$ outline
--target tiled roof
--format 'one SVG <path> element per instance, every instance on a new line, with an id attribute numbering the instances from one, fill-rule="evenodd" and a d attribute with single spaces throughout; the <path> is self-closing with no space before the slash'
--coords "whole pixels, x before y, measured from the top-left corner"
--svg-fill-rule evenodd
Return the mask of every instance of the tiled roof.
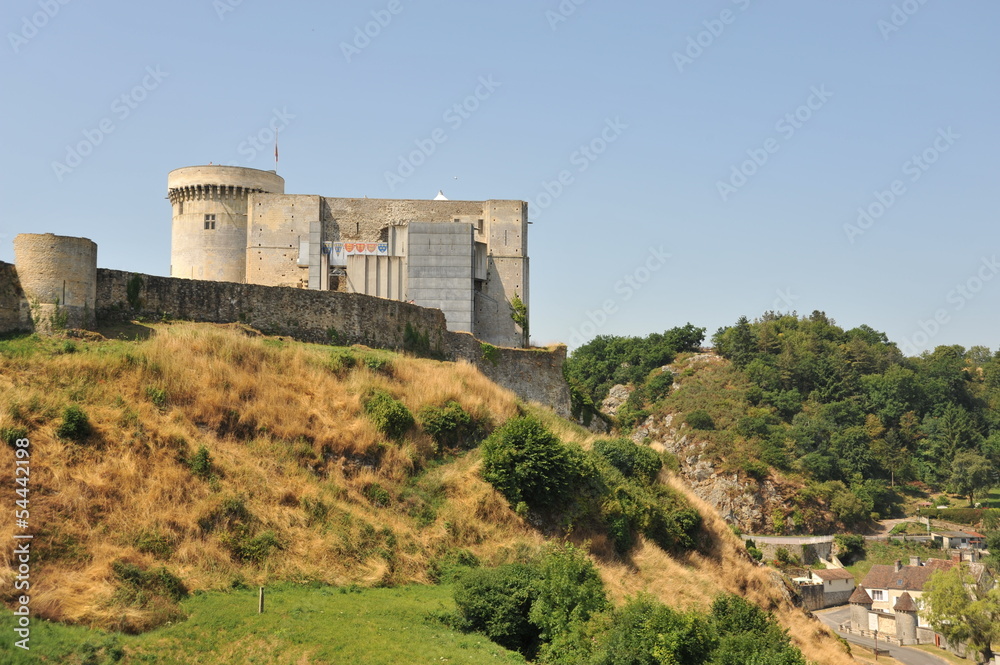
<path id="1" fill-rule="evenodd" d="M 818 577 L 826 581 L 849 579 L 853 579 L 854 576 L 846 570 L 842 568 L 814 570 L 811 572 Z"/>
<path id="2" fill-rule="evenodd" d="M 854 604 L 859 604 L 871 606 L 873 602 L 863 586 L 858 586 L 852 595 L 849 599 L 849 603 Z"/>
<path id="3" fill-rule="evenodd" d="M 924 566 L 903 566 L 897 573 L 893 565 L 874 565 L 862 581 L 862 585 L 867 589 L 885 589 L 922 591 L 925 583 L 935 571 L 946 568 L 943 566 L 928 565 Z"/>
<path id="4" fill-rule="evenodd" d="M 905 592 L 899 596 L 893 608 L 894 611 L 913 612 L 917 612 L 918 609 L 910 594 Z"/>

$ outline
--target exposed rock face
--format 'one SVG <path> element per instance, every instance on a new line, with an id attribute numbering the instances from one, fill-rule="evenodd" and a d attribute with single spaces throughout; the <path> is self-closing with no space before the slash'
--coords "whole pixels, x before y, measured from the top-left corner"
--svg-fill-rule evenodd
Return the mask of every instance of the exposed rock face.
<path id="1" fill-rule="evenodd" d="M 619 384 L 612 387 L 609 391 L 608 396 L 601 402 L 600 410 L 608 415 L 615 416 L 620 408 L 628 399 L 634 388 Z"/>
<path id="2" fill-rule="evenodd" d="M 772 528 L 771 516 L 776 509 L 784 513 L 784 500 L 778 488 L 771 480 L 740 479 L 739 474 L 721 474 L 713 462 L 703 453 L 707 443 L 694 440 L 694 433 L 685 425 L 674 427 L 674 413 L 649 417 L 633 431 L 632 438 L 636 443 L 641 443 L 648 438 L 648 443 L 652 449 L 673 453 L 680 461 L 680 477 L 691 487 L 695 494 L 715 507 L 723 518 L 736 526 L 744 533 L 766 533 Z"/>

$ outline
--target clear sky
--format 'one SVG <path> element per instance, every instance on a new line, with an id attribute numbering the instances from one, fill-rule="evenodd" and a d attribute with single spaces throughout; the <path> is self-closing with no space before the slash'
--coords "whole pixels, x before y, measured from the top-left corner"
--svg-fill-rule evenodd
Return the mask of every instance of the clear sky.
<path id="1" fill-rule="evenodd" d="M 174 168 L 211 162 L 274 169 L 272 127 L 279 126 L 280 172 L 289 193 L 386 198 L 432 198 L 441 188 L 450 199 L 522 199 L 530 202 L 532 340 L 580 343 L 597 334 L 643 335 L 691 322 L 710 330 L 772 310 L 825 311 L 846 328 L 867 323 L 914 352 L 942 344 L 999 346 L 998 182 L 1000 75 L 1000 5 L 994 0 L 837 0 L 729 0 L 614 3 L 604 0 L 474 2 L 393 0 L 350 2 L 238 0 L 6 0 L 1 11 L 4 40 L 0 65 L 4 158 L 0 164 L 0 260 L 13 261 L 12 237 L 23 231 L 87 236 L 99 244 L 99 266 L 165 275 L 169 273 L 170 212 L 165 175 Z"/>

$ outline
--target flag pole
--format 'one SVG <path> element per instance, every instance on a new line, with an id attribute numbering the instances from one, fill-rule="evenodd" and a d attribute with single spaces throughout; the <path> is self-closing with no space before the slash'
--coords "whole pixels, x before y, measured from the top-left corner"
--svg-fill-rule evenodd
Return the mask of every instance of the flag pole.
<path id="1" fill-rule="evenodd" d="M 278 163 L 278 131 L 279 130 L 275 129 L 275 149 L 274 153 L 275 161 L 275 172 L 277 175 Z"/>

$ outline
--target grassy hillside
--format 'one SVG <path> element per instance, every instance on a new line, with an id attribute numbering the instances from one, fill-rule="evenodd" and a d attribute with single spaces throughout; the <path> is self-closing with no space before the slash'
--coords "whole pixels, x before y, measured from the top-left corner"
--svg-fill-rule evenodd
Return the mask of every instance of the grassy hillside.
<path id="1" fill-rule="evenodd" d="M 262 337 L 237 327 L 176 324 L 159 326 L 148 340 L 44 340 L 31 337 L 0 341 L 0 434 L 9 441 L 26 434 L 31 438 L 32 616 L 112 631 L 136 633 L 171 624 L 137 638 L 122 638 L 125 662 L 190 662 L 250 662 L 230 649 L 190 661 L 170 641 L 188 630 L 204 636 L 203 645 L 231 630 L 230 642 L 247 630 L 294 662 L 319 662 L 319 643 L 302 632 L 308 607 L 350 600 L 325 586 L 395 587 L 436 582 L 452 562 L 472 555 L 486 566 L 525 559 L 551 539 L 566 537 L 588 548 L 615 603 L 644 590 L 674 607 L 706 610 L 719 592 L 732 591 L 773 612 L 808 658 L 825 663 L 850 662 L 830 633 L 791 606 L 779 581 L 747 560 L 742 544 L 707 506 L 689 497 L 702 514 L 704 539 L 696 552 L 671 556 L 643 538 L 622 558 L 601 534 L 567 524 L 542 523 L 516 511 L 480 476 L 480 452 L 463 450 L 474 438 L 529 410 L 564 440 L 590 447 L 591 434 L 536 407 L 522 405 L 468 365 L 411 358 L 368 349 L 315 346 Z M 281 583 L 306 585 L 320 596 L 286 590 L 288 622 L 271 632 L 271 617 L 213 625 L 229 606 L 245 607 L 245 588 Z M 470 437 L 440 445 L 427 407 L 441 409 L 453 401 L 469 416 Z M 439 586 L 398 601 L 433 612 L 447 593 Z M 417 424 L 394 433 L 390 426 L 397 400 L 416 416 Z M 12 607 L 14 570 L 6 562 L 0 569 L 3 602 Z M 11 561 L 13 522 L 0 523 L 5 562 Z M 0 468 L 13 469 L 14 449 L 0 444 Z M 684 495 L 687 491 L 664 472 L 661 478 Z"/>

